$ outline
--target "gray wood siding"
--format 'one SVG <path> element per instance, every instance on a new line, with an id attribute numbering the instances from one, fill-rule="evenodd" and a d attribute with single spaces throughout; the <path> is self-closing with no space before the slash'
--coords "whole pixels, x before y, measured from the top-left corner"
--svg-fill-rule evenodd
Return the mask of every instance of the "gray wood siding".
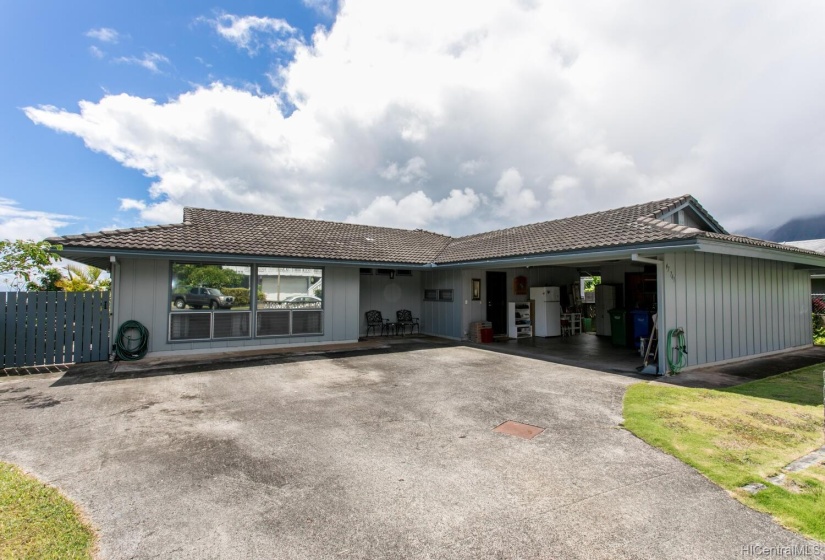
<path id="1" fill-rule="evenodd" d="M 465 297 L 469 297 L 469 285 L 464 289 L 461 270 L 453 269 L 441 270 L 421 272 L 420 296 L 422 300 L 421 305 L 421 332 L 429 334 L 460 339 L 465 329 L 462 325 L 463 313 L 463 301 Z M 424 289 L 454 289 L 454 298 L 452 302 L 440 301 L 423 301 L 423 293 Z"/>
<path id="2" fill-rule="evenodd" d="M 366 320 L 365 313 L 370 310 L 379 310 L 385 319 L 396 320 L 396 311 L 404 309 L 410 310 L 413 316 L 422 319 L 422 311 L 421 307 L 423 296 L 421 285 L 421 272 L 412 270 L 412 277 L 396 276 L 393 280 L 386 275 L 360 275 L 360 309 L 358 313 L 358 323 L 361 335 L 366 333 Z"/>
<path id="3" fill-rule="evenodd" d="M 668 330 L 681 326 L 685 331 L 688 354 L 688 366 L 692 366 L 762 354 L 811 344 L 810 309 L 810 280 L 808 271 L 794 269 L 793 265 L 780 262 L 717 254 L 684 252 L 664 256 L 665 268 L 662 296 L 665 323 L 662 327 L 661 340 L 665 343 Z"/>
<path id="4" fill-rule="evenodd" d="M 170 262 L 164 259 L 121 259 L 116 282 L 115 316 L 117 323 L 113 326 L 115 330 L 125 321 L 132 319 L 139 321 L 149 330 L 149 352 L 160 352 L 206 350 L 222 348 L 288 345 L 307 343 L 345 341 L 356 341 L 359 335 L 359 275 L 358 268 L 342 267 L 324 267 L 324 334 L 311 336 L 295 336 L 190 342 L 168 342 Z"/>

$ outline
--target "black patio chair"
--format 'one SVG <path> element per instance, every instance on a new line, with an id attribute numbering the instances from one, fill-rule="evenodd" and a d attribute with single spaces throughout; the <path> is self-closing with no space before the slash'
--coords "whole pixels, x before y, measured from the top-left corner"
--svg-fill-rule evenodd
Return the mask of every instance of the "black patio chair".
<path id="1" fill-rule="evenodd" d="M 368 336 L 371 328 L 375 336 L 376 332 L 376 328 L 380 328 L 380 334 L 384 334 L 385 329 L 388 335 L 390 326 L 388 320 L 384 320 L 380 311 L 376 310 L 370 310 L 365 313 L 366 316 L 367 326 L 366 336 Z"/>
<path id="2" fill-rule="evenodd" d="M 410 310 L 398 310 L 396 314 L 397 318 L 397 324 L 403 335 L 409 325 L 410 330 L 410 334 L 413 334 L 413 329 L 416 329 L 420 335 L 420 329 L 419 318 L 413 318 Z"/>

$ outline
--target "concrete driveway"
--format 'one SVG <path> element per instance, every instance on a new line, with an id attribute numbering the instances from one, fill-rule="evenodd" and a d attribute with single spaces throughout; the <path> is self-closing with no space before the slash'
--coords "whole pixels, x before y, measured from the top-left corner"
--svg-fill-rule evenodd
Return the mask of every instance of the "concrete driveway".
<path id="1" fill-rule="evenodd" d="M 126 379 L 47 375 L 0 381 L 0 459 L 13 462 L 61 488 L 84 508 L 100 531 L 102 558 L 686 558 L 747 558 L 749 546 L 801 546 L 808 542 L 742 505 L 687 466 L 651 448 L 620 428 L 623 392 L 635 379 L 465 347 L 410 345 L 405 350 L 285 359 L 264 365 Z M 497 433 L 492 429 L 508 419 L 547 428 L 531 441 Z"/>

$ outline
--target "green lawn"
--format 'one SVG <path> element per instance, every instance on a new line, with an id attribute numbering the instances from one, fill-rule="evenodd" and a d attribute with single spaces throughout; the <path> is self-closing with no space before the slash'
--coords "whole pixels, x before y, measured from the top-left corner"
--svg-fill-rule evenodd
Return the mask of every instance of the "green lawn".
<path id="1" fill-rule="evenodd" d="M 0 559 L 93 559 L 95 540 L 94 532 L 81 518 L 75 506 L 55 489 L 42 483 L 11 464 L 0 462 Z"/>
<path id="2" fill-rule="evenodd" d="M 817 466 L 796 474 L 788 474 L 782 487 L 769 483 L 765 479 L 780 472 L 783 466 L 823 445 L 823 371 L 825 363 L 723 390 L 696 389 L 640 383 L 629 387 L 624 400 L 625 427 L 640 438 L 687 463 L 730 492 L 739 500 L 752 508 L 772 514 L 782 525 L 825 542 L 825 467 Z M 752 481 L 764 484 L 768 487 L 753 496 L 740 489 Z"/>

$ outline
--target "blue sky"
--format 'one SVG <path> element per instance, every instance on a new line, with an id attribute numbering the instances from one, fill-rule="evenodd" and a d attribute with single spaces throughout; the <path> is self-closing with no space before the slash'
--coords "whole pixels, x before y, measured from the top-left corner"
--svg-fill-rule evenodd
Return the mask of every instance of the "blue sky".
<path id="1" fill-rule="evenodd" d="M 550 1 L 470 2 L 352 0 L 339 4 L 313 0 L 287 2 L 237 2 L 211 5 L 198 2 L 5 2 L 0 25 L 2 87 L 0 91 L 0 237 L 41 238 L 48 235 L 180 221 L 182 206 L 195 206 L 426 229 L 458 235 L 692 193 L 729 229 L 768 228 L 793 217 L 825 211 L 820 192 L 825 179 L 825 43 L 825 4 L 795 0 L 740 3 L 705 0 L 663 3 L 650 0 L 596 1 L 582 5 Z"/>
<path id="2" fill-rule="evenodd" d="M 0 70 L 6 84 L 0 91 L 0 184 L 4 185 L 0 197 L 14 200 L 20 208 L 72 216 L 69 227 L 58 231 L 93 231 L 113 225 L 133 225 L 131 218 L 117 215 L 121 197 L 141 198 L 150 182 L 139 170 L 126 169 L 106 155 L 88 150 L 80 139 L 33 124 L 21 109 L 28 106 L 49 105 L 75 110 L 80 100 L 99 100 L 103 95 L 124 93 L 160 100 L 170 99 L 192 89 L 194 84 L 208 84 L 216 80 L 241 87 L 257 86 L 270 93 L 274 89 L 265 76 L 281 58 L 279 52 L 257 57 L 221 39 L 206 20 L 228 13 L 223 8 L 196 1 L 148 1 L 126 3 L 101 1 L 64 2 L 35 0 L 30 2 L 4 2 L 0 28 Z M 333 19 L 319 10 L 299 2 L 232 2 L 232 13 L 284 19 L 308 38 L 317 25 L 329 25 Z M 155 61 L 157 72 L 137 63 L 153 52 L 168 59 Z M 116 34 L 98 33 L 102 30 L 114 30 Z"/>

